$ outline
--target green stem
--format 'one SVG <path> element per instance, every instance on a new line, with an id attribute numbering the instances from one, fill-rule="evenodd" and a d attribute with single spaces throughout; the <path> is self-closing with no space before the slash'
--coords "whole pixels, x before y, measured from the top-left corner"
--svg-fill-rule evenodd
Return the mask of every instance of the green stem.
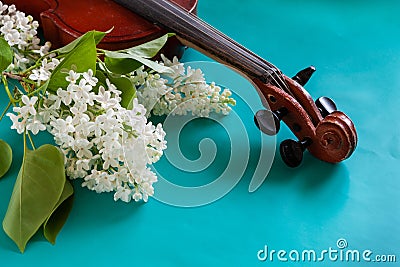
<path id="1" fill-rule="evenodd" d="M 7 106 L 3 112 L 0 117 L 0 121 L 1 121 L 6 113 L 10 107 L 12 103 L 10 102 L 12 101 L 10 101 Z"/>
<path id="2" fill-rule="evenodd" d="M 45 83 L 35 90 L 27 94 L 27 96 L 31 96 L 36 94 L 41 91 L 45 88 L 45 86 L 48 81 L 46 81 L 46 83 Z"/>
<path id="3" fill-rule="evenodd" d="M 33 65 L 22 72 L 21 71 L 21 75 L 24 75 L 34 69 L 38 67 L 39 66 L 38 62 L 40 61 L 37 61 L 36 64 Z"/>
<path id="4" fill-rule="evenodd" d="M 23 81 L 27 83 L 36 85 L 36 82 L 33 81 L 24 77 L 23 76 L 22 81 Z"/>
<path id="5" fill-rule="evenodd" d="M 42 64 L 42 60 L 47 57 L 54 52 L 50 52 L 46 53 L 46 54 L 42 56 L 38 59 L 33 58 L 36 62 L 36 63 L 22 72 L 21 71 L 21 75 L 24 75 L 29 72 L 33 69 L 37 68 L 38 67 Z M 26 54 L 28 55 L 28 56 L 32 54 L 30 53 Z"/>
<path id="6" fill-rule="evenodd" d="M 26 151 L 27 151 L 26 136 L 26 128 L 23 135 L 23 159 L 25 159 Z"/>
<path id="7" fill-rule="evenodd" d="M 11 101 L 13 105 L 14 104 L 17 102 L 13 97 L 9 89 L 7 79 L 5 75 L 3 73 L 2 77 L 2 81 L 4 85 L 4 88 L 10 100 L 10 103 Z"/>
<path id="8" fill-rule="evenodd" d="M 31 144 L 33 150 L 36 150 L 33 140 L 29 132 L 27 132 L 26 135 L 28 135 L 29 140 Z"/>

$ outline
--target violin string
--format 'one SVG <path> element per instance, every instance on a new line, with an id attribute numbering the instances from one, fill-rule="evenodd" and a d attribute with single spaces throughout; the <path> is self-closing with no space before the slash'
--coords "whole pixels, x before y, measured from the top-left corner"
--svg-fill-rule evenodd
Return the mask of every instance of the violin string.
<path id="1" fill-rule="evenodd" d="M 268 64 L 261 58 L 252 52 L 243 47 L 229 38 L 224 38 L 225 45 L 228 45 L 229 49 L 233 49 L 234 51 L 239 53 L 253 64 L 257 66 L 263 70 L 263 74 L 262 75 L 266 74 L 273 81 L 275 85 L 284 90 L 289 91 L 288 86 L 286 82 L 283 78 L 282 73 L 279 69 L 274 66 L 272 67 Z M 217 34 L 220 33 L 217 29 L 216 31 L 212 31 Z M 224 37 L 227 35 L 219 35 L 219 37 Z"/>
<path id="2" fill-rule="evenodd" d="M 225 60 L 229 61 L 231 57 L 239 55 L 246 63 L 245 69 L 231 61 L 232 64 L 248 74 L 260 78 L 267 83 L 267 77 L 279 88 L 291 94 L 289 87 L 286 82 L 281 71 L 271 63 L 263 59 L 224 34 L 196 16 L 188 12 L 179 6 L 168 1 L 148 0 L 136 0 L 132 1 L 124 0 L 118 0 L 116 1 L 132 9 L 135 6 L 135 11 L 139 11 L 140 7 L 145 7 L 153 12 L 142 12 L 152 20 L 168 29 L 178 33 L 178 35 L 183 35 L 187 41 L 191 42 L 200 47 L 202 46 L 193 36 L 193 32 L 201 33 L 207 39 L 211 40 L 214 47 L 216 49 L 225 56 Z M 162 18 L 167 16 L 174 16 L 174 22 L 166 24 L 166 20 L 171 22 L 171 18 L 166 19 L 164 24 Z M 208 48 L 203 46 L 204 50 L 211 52 Z M 251 70 L 249 65 L 254 67 Z"/>
<path id="3" fill-rule="evenodd" d="M 249 60 L 254 64 L 258 66 L 263 69 L 268 76 L 274 81 L 275 85 L 287 92 L 291 94 L 289 87 L 282 75 L 283 75 L 281 71 L 275 66 L 271 63 L 265 60 L 232 39 L 204 21 L 200 19 L 196 19 L 195 21 L 200 24 L 208 30 L 210 30 L 216 35 L 221 38 L 225 40 L 224 44 L 228 44 L 230 49 L 234 49 L 237 53 L 238 52 Z M 201 30 L 200 27 L 196 29 Z M 203 33 L 208 34 L 203 31 Z M 220 40 L 215 40 L 218 41 Z"/>
<path id="4" fill-rule="evenodd" d="M 224 44 L 229 46 L 229 48 L 239 53 L 254 64 L 258 66 L 263 69 L 268 76 L 274 81 L 275 85 L 284 90 L 290 93 L 289 87 L 285 80 L 282 76 L 282 72 L 275 66 L 271 63 L 265 60 L 253 52 L 249 50 L 229 37 L 206 22 L 200 19 L 196 16 L 192 15 L 192 20 L 201 25 L 206 30 L 201 29 L 200 27 L 196 27 L 196 30 L 200 30 L 205 35 L 213 37 L 217 36 L 224 39 Z M 213 35 L 208 34 L 205 30 L 212 31 Z M 221 39 L 216 38 L 215 37 L 217 43 Z"/>
<path id="5" fill-rule="evenodd" d="M 209 24 L 203 20 L 192 14 L 188 13 L 184 13 L 185 16 L 191 16 L 190 21 L 194 22 L 202 26 L 205 30 L 203 30 L 199 27 L 196 27 L 196 30 L 200 30 L 204 35 L 213 37 L 217 36 L 225 40 L 224 44 L 230 46 L 228 47 L 236 52 L 238 52 L 248 60 L 257 65 L 264 70 L 263 74 L 267 74 L 274 82 L 276 86 L 291 94 L 289 87 L 282 75 L 284 74 L 280 71 L 277 67 L 271 63 L 265 60 L 253 52 L 249 50 Z M 171 3 L 164 3 L 175 9 L 174 13 L 179 15 L 182 8 L 176 6 Z M 220 42 L 221 39 L 215 38 L 214 42 Z M 207 30 L 213 32 L 211 35 L 204 31 Z M 190 26 L 196 26 L 195 24 Z"/>

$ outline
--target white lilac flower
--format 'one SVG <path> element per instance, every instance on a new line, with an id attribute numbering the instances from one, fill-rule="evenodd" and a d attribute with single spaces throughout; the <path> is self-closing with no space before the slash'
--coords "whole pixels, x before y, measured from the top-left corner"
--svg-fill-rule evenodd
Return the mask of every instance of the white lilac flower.
<path id="1" fill-rule="evenodd" d="M 8 6 L 9 5 L 4 5 L 1 1 L 0 4 L 0 14 L 1 14 L 5 11 L 7 10 Z"/>
<path id="2" fill-rule="evenodd" d="M 111 93 L 110 91 L 105 89 L 104 86 L 100 86 L 99 88 L 99 92 L 97 96 L 95 96 L 95 100 L 101 104 L 102 108 L 106 109 L 111 110 L 110 108 L 112 108 L 118 105 L 119 105 L 119 101 L 113 97 L 111 97 Z"/>
<path id="3" fill-rule="evenodd" d="M 26 129 L 30 131 L 35 135 L 40 131 L 42 131 L 46 130 L 46 128 L 44 124 L 39 120 L 35 116 L 32 121 L 29 121 L 26 126 Z"/>
<path id="4" fill-rule="evenodd" d="M 29 79 L 30 79 L 37 82 L 40 86 L 41 82 L 46 81 L 50 78 L 51 74 L 51 71 L 55 69 L 58 65 L 60 62 L 58 59 L 54 58 L 49 58 L 49 62 L 47 58 L 44 58 L 41 63 L 40 67 L 36 69 L 33 69 L 31 74 L 29 75 Z"/>
<path id="5" fill-rule="evenodd" d="M 81 74 L 79 73 L 74 72 L 76 71 L 70 70 L 68 76 L 67 75 L 66 80 L 71 84 L 76 84 L 77 80 L 79 79 Z"/>
<path id="6" fill-rule="evenodd" d="M 132 190 L 129 187 L 125 186 L 118 186 L 117 189 L 116 193 L 114 195 L 114 200 L 116 201 L 120 199 L 125 202 L 129 202 L 132 197 L 135 201 L 139 201 L 141 199 L 136 197 L 136 192 L 133 196 L 132 194 Z"/>
<path id="7" fill-rule="evenodd" d="M 136 201 L 142 200 L 147 201 L 149 196 L 154 195 L 153 183 L 157 181 L 156 175 L 149 169 L 147 165 L 154 163 L 161 157 L 166 146 L 165 133 L 160 124 L 156 126 L 147 121 L 146 115 L 147 111 L 135 98 L 133 102 L 133 107 L 130 111 L 122 107 L 120 103 L 120 91 L 107 80 L 106 87 L 102 85 L 98 87 L 97 94 L 91 90 L 97 85 L 97 81 L 93 75 L 93 70 L 83 73 L 69 72 L 66 79 L 70 84 L 65 88 L 59 88 L 56 93 L 45 96 L 44 101 L 48 107 L 57 106 L 64 112 L 58 112 L 57 116 L 50 116 L 49 129 L 64 155 L 67 175 L 72 179 L 83 178 L 82 185 L 99 193 L 114 191 L 114 199 L 128 202 L 132 199 Z M 89 97 L 93 103 L 89 110 L 87 102 Z M 19 123 L 17 118 L 12 118 Z"/>
<path id="8" fill-rule="evenodd" d="M 18 116 L 13 113 L 7 113 L 7 115 L 13 123 L 11 127 L 11 129 L 15 129 L 18 133 L 18 134 L 22 134 L 24 132 L 25 128 L 25 123 L 22 119 L 21 121 L 19 120 L 24 118 L 22 116 L 19 112 Z"/>
<path id="9" fill-rule="evenodd" d="M 33 20 L 33 16 L 27 15 L 23 12 L 16 10 L 15 5 L 5 5 L 0 2 L 0 23 L 3 27 L 0 27 L 0 36 L 6 40 L 11 47 L 15 55 L 12 64 L 8 67 L 7 71 L 14 72 L 25 69 L 35 63 L 38 58 L 46 54 L 50 48 L 50 43 L 48 42 L 41 46 L 39 44 L 40 40 L 37 36 L 37 29 L 39 26 L 38 22 Z M 24 55 L 32 50 L 35 53 L 30 53 L 30 57 L 25 57 Z M 43 75 L 37 75 L 37 77 L 43 77 Z"/>
<path id="10" fill-rule="evenodd" d="M 97 78 L 93 76 L 93 72 L 90 68 L 87 72 L 83 73 L 83 77 L 84 79 L 89 85 L 94 86 L 97 84 L 98 80 Z"/>
<path id="11" fill-rule="evenodd" d="M 4 39 L 8 42 L 10 46 L 18 45 L 20 42 L 20 35 L 18 31 L 16 30 L 12 30 L 12 31 L 7 33 L 4 35 Z"/>
<path id="12" fill-rule="evenodd" d="M 195 116 L 207 117 L 212 112 L 221 113 L 226 115 L 231 111 L 231 107 L 236 104 L 235 100 L 231 97 L 231 91 L 227 89 L 223 90 L 214 83 L 207 83 L 201 70 L 199 69 L 193 69 L 189 66 L 185 71 L 184 65 L 178 61 L 176 57 L 171 61 L 162 55 L 163 63 L 174 71 L 172 74 L 164 75 L 164 78 L 157 74 L 144 74 L 143 68 L 136 70 L 132 77 L 138 87 L 137 95 L 141 103 L 145 106 L 147 110 L 155 115 L 163 115 L 170 114 L 182 115 L 190 113 Z"/>
<path id="13" fill-rule="evenodd" d="M 147 201 L 154 193 L 153 183 L 157 182 L 157 175 L 148 167 L 159 160 L 166 148 L 165 133 L 161 124 L 154 125 L 146 120 L 151 111 L 154 115 L 175 114 L 185 114 L 190 111 L 193 115 L 206 116 L 211 112 L 227 114 L 235 103 L 229 90 L 223 90 L 213 83 L 207 84 L 200 70 L 186 68 L 175 58 L 171 61 L 163 57 L 164 64 L 172 68 L 174 73 L 163 77 L 151 71 L 145 71 L 143 67 L 127 76 L 137 87 L 137 97 L 132 100 L 133 109 L 128 110 L 121 106 L 121 91 L 106 78 L 106 84 L 100 85 L 92 70 L 81 73 L 70 70 L 66 76 L 67 88 L 58 88 L 55 92 L 49 91 L 39 95 L 30 97 L 23 95 L 18 106 L 13 108 L 13 113 L 6 114 L 12 121 L 11 128 L 17 130 L 19 134 L 29 131 L 35 134 L 46 129 L 54 136 L 54 140 L 64 155 L 66 174 L 71 179 L 83 179 L 82 186 L 99 193 L 114 191 L 114 200 L 121 200 L 125 202 L 142 200 Z M 49 79 L 53 70 L 59 65 L 60 61 L 47 53 L 50 47 L 49 42 L 40 48 L 36 35 L 37 23 L 32 18 L 16 11 L 14 5 L 7 6 L 0 3 L 0 22 L 3 26 L 0 30 L 0 34 L 13 45 L 14 61 L 7 71 L 13 71 L 25 68 L 36 61 L 24 57 L 22 53 L 28 49 L 43 57 L 36 68 L 31 70 L 28 77 L 40 86 Z"/>
<path id="14" fill-rule="evenodd" d="M 34 49 L 33 52 L 39 54 L 40 56 L 44 56 L 44 55 L 48 54 L 51 47 L 51 43 L 48 41 L 46 42 L 45 43 L 45 44 L 38 49 Z"/>
<path id="15" fill-rule="evenodd" d="M 41 120 L 41 116 L 38 113 L 36 109 L 38 98 L 37 96 L 32 96 L 30 99 L 27 95 L 23 95 L 21 99 L 20 106 L 18 107 L 13 107 L 13 113 L 7 113 L 6 115 L 10 118 L 13 123 L 10 129 L 15 129 L 20 135 L 26 130 L 31 132 L 35 135 L 40 131 L 46 130 L 46 127 Z M 13 114 L 16 113 L 17 115 Z"/>
<path id="16" fill-rule="evenodd" d="M 35 115 L 36 115 L 37 112 L 36 111 L 35 105 L 38 99 L 37 95 L 30 98 L 28 96 L 24 95 L 22 97 L 22 103 L 24 104 L 21 108 L 20 110 L 21 114 L 26 115 L 30 115 L 28 114 Z"/>

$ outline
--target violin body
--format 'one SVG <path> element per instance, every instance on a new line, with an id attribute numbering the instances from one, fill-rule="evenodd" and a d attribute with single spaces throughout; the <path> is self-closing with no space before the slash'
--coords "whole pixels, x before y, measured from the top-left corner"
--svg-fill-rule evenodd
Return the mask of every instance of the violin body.
<path id="1" fill-rule="evenodd" d="M 157 26 L 111 0 L 13 0 L 2 0 L 7 4 L 14 4 L 22 11 L 28 14 L 32 14 L 36 20 L 40 21 L 43 31 L 45 39 L 52 43 L 53 48 L 57 48 L 65 45 L 90 30 L 106 31 L 113 30 L 103 38 L 98 47 L 110 50 L 118 50 L 132 47 L 157 38 L 161 36 L 165 33 L 164 29 Z M 175 38 L 170 38 L 166 51 L 166 55 L 182 55 L 182 46 Z M 197 4 L 197 0 L 170 0 L 191 13 L 196 13 Z"/>

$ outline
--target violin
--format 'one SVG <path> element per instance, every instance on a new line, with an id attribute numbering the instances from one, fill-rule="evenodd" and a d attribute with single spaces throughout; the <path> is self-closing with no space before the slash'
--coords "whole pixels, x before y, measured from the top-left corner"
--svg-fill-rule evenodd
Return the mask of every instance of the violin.
<path id="1" fill-rule="evenodd" d="M 296 167 L 301 163 L 305 148 L 318 159 L 328 162 L 335 163 L 345 160 L 353 153 L 357 144 L 357 135 L 355 127 L 351 119 L 342 112 L 337 110 L 335 103 L 327 97 L 321 97 L 314 102 L 309 93 L 303 87 L 316 69 L 312 66 L 298 72 L 292 79 L 285 75 L 275 66 L 247 49 L 194 15 L 189 13 L 177 5 L 169 1 L 161 0 L 114 0 L 119 4 L 153 22 L 169 31 L 176 33 L 179 41 L 188 46 L 196 49 L 208 56 L 237 70 L 252 81 L 263 97 L 266 108 L 255 113 L 254 120 L 261 131 L 269 135 L 274 135 L 280 130 L 280 121 L 284 121 L 299 141 L 289 139 L 284 141 L 280 145 L 280 153 L 284 162 L 291 167 Z"/>
<path id="2" fill-rule="evenodd" d="M 284 74 L 275 66 L 233 40 L 196 16 L 195 11 L 196 1 L 183 1 L 179 4 L 177 0 L 113 0 L 120 5 L 117 9 L 122 13 L 113 15 L 122 20 L 143 20 L 146 27 L 176 33 L 176 37 L 181 44 L 196 49 L 219 62 L 234 68 L 252 82 L 258 91 L 265 107 L 254 114 L 254 122 L 261 131 L 268 135 L 274 135 L 279 132 L 281 120 L 285 123 L 297 138 L 297 140 L 287 139 L 280 144 L 280 153 L 283 160 L 289 167 L 298 167 L 303 159 L 303 152 L 307 149 L 312 155 L 321 160 L 332 163 L 338 163 L 350 157 L 356 148 L 357 142 L 357 134 L 354 124 L 346 114 L 338 110 L 334 102 L 329 97 L 320 97 L 315 102 L 308 92 L 303 87 L 315 71 L 315 67 L 309 67 L 298 72 L 294 77 L 290 78 Z M 112 3 L 108 0 L 90 0 L 81 2 L 88 3 L 87 12 L 91 12 L 97 16 L 104 16 L 106 8 L 99 11 L 92 11 L 101 2 Z M 85 30 L 109 30 L 96 25 L 84 25 Z M 118 49 L 125 41 L 121 39 L 113 48 Z M 41 0 L 47 3 L 58 2 L 55 0 Z M 155 38 L 150 33 L 150 37 L 138 38 L 142 41 L 147 38 Z M 72 25 L 75 20 L 72 14 L 70 18 Z M 139 26 L 133 24 L 128 26 L 134 28 Z M 47 18 L 41 13 L 42 21 Z M 57 7 L 53 6 L 51 12 L 55 11 Z M 90 16 L 85 17 L 90 20 Z"/>

